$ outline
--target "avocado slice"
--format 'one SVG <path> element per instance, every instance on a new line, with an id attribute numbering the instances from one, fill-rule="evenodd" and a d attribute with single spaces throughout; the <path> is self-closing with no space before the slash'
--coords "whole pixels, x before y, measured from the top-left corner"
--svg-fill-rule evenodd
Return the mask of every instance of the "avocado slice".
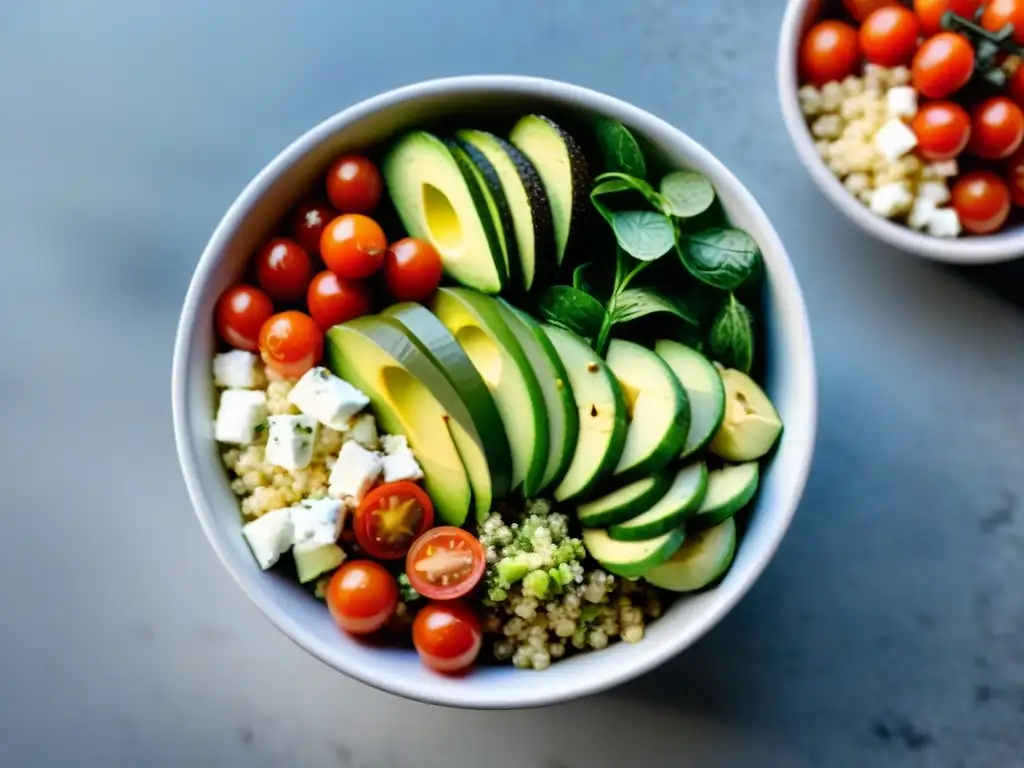
<path id="1" fill-rule="evenodd" d="M 548 459 L 549 435 L 546 404 L 537 377 L 522 347 L 502 317 L 497 300 L 472 290 L 464 288 L 441 288 L 436 291 L 429 307 L 456 339 L 480 374 L 491 393 L 502 419 L 510 446 L 512 462 L 512 488 L 519 488 L 526 498 L 534 497 L 541 484 Z"/>
<path id="2" fill-rule="evenodd" d="M 456 137 L 464 147 L 471 147 L 484 156 L 496 173 L 511 215 L 521 271 L 521 275 L 510 274 L 510 282 L 520 279 L 523 291 L 530 292 L 538 274 L 548 275 L 556 264 L 554 231 L 551 207 L 545 188 L 537 171 L 524 154 L 511 144 L 494 134 L 480 130 L 462 130 L 455 133 Z"/>
<path id="3" fill-rule="evenodd" d="M 561 502 L 580 498 L 591 494 L 614 470 L 619 460 L 627 436 L 627 418 L 625 401 L 616 380 L 601 357 L 578 336 L 570 331 L 544 323 L 542 327 L 563 362 L 577 406 L 579 417 L 579 435 L 572 461 L 564 477 L 554 492 L 555 499 Z"/>
<path id="4" fill-rule="evenodd" d="M 725 369 L 721 374 L 725 389 L 726 406 L 723 422 L 709 445 L 711 452 L 728 461 L 743 462 L 759 459 L 770 451 L 783 431 L 783 425 L 775 408 L 760 386 L 744 373 L 734 369 Z"/>
<path id="5" fill-rule="evenodd" d="M 576 510 L 578 520 L 583 527 L 595 528 L 609 526 L 627 521 L 644 513 L 663 497 L 672 485 L 675 475 L 670 471 L 665 471 L 641 479 L 610 492 L 604 496 L 579 505 Z"/>
<path id="6" fill-rule="evenodd" d="M 567 373 L 557 352 L 537 321 L 524 312 L 499 298 L 499 311 L 509 328 L 520 343 L 537 377 L 545 403 L 549 435 L 549 449 L 547 461 L 538 492 L 542 492 L 561 481 L 572 460 L 579 434 L 579 416 Z"/>
<path id="7" fill-rule="evenodd" d="M 369 316 L 333 327 L 327 333 L 326 353 L 331 370 L 367 395 L 380 424 L 388 433 L 405 434 L 424 473 L 424 485 L 440 518 L 449 524 L 461 526 L 469 514 L 472 492 L 463 461 L 447 426 L 451 416 L 409 366 L 420 368 L 433 365 L 419 347 L 398 328 L 375 317 Z"/>
<path id="8" fill-rule="evenodd" d="M 628 578 L 638 577 L 664 562 L 676 552 L 684 542 L 685 533 L 683 528 L 676 528 L 660 536 L 644 540 L 627 542 L 612 540 L 605 529 L 584 529 L 582 533 L 583 544 L 589 554 L 606 570 L 616 575 Z"/>
<path id="9" fill-rule="evenodd" d="M 704 527 L 716 525 L 734 516 L 752 500 L 759 486 L 760 472 L 758 462 L 749 462 L 741 464 L 726 466 L 708 473 L 707 491 L 700 505 L 692 519 L 695 524 Z"/>
<path id="10" fill-rule="evenodd" d="M 614 473 L 624 479 L 638 478 L 661 470 L 679 455 L 686 438 L 690 419 L 689 404 L 682 386 L 665 361 L 652 351 L 632 342 L 614 338 L 609 345 L 606 360 L 623 393 L 630 421 L 626 441 Z"/>
<path id="11" fill-rule="evenodd" d="M 699 507 L 705 495 L 708 481 L 708 473 L 704 462 L 697 462 L 679 470 L 675 475 L 670 487 L 663 497 L 647 509 L 629 520 L 609 527 L 607 532 L 612 539 L 623 541 L 634 541 L 656 537 L 682 525 L 687 517 Z"/>
<path id="12" fill-rule="evenodd" d="M 537 172 L 549 199 L 554 229 L 556 266 L 561 267 L 570 244 L 575 225 L 585 216 L 591 176 L 585 157 L 573 137 L 547 116 L 533 114 L 522 117 L 513 127 L 510 133 L 510 142 L 526 156 Z"/>
<path id="13" fill-rule="evenodd" d="M 445 271 L 452 279 L 486 293 L 499 293 L 507 280 L 505 257 L 490 209 L 477 181 L 476 171 L 463 152 L 455 151 L 439 138 L 426 131 L 412 131 L 402 135 L 387 151 L 381 164 L 382 174 L 394 207 L 408 234 L 429 241 L 440 255 Z"/>
<path id="14" fill-rule="evenodd" d="M 344 551 L 336 543 L 324 543 L 313 541 L 305 541 L 293 545 L 292 552 L 299 582 L 304 584 L 312 581 L 323 574 L 338 567 L 346 557 Z"/>
<path id="15" fill-rule="evenodd" d="M 721 375 L 715 365 L 699 352 L 678 342 L 669 340 L 658 340 L 653 349 L 669 366 L 685 390 L 690 408 L 690 424 L 680 457 L 685 459 L 703 448 L 714 436 L 722 422 L 725 408 L 725 391 Z"/>
<path id="16" fill-rule="evenodd" d="M 717 580 L 727 572 L 733 561 L 737 543 L 737 532 L 734 518 L 730 518 L 716 526 L 690 533 L 680 549 L 667 560 L 644 573 L 643 578 L 654 586 L 676 592 L 690 592 L 700 590 Z"/>

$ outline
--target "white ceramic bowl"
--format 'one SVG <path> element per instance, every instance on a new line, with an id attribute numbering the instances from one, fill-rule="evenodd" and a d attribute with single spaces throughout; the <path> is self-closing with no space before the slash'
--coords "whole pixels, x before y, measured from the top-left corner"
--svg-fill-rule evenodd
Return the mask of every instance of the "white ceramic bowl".
<path id="1" fill-rule="evenodd" d="M 820 158 L 798 100 L 798 49 L 804 34 L 822 16 L 823 8 L 840 7 L 839 0 L 789 0 L 783 19 L 777 53 L 777 79 L 779 100 L 785 123 L 800 160 L 828 199 L 844 214 L 869 234 L 897 248 L 937 261 L 961 264 L 979 264 L 1001 262 L 1024 257 L 1024 226 L 1014 226 L 992 235 L 943 239 L 917 232 L 907 227 L 874 214 L 848 192 Z"/>
<path id="2" fill-rule="evenodd" d="M 173 363 L 173 413 L 178 455 L 195 511 L 213 548 L 246 595 L 291 639 L 330 666 L 373 687 L 424 702 L 467 708 L 514 708 L 549 704 L 590 694 L 634 678 L 683 650 L 718 622 L 749 589 L 772 558 L 789 525 L 803 491 L 812 458 L 817 414 L 815 368 L 805 305 L 794 271 L 777 235 L 760 207 L 732 174 L 696 142 L 663 121 L 631 105 L 593 91 L 553 81 L 513 76 L 475 76 L 429 81 L 379 95 L 332 116 L 287 147 L 244 189 L 217 227 L 195 270 L 180 318 Z M 324 606 L 295 584 L 259 569 L 242 538 L 238 500 L 232 495 L 212 432 L 214 400 L 209 364 L 215 348 L 212 314 L 218 295 L 238 278 L 259 241 L 269 236 L 282 214 L 303 197 L 337 154 L 380 142 L 399 130 L 442 117 L 495 111 L 591 111 L 619 119 L 661 149 L 670 162 L 699 170 L 710 178 L 734 224 L 747 230 L 763 249 L 768 285 L 767 337 L 770 348 L 766 388 L 787 425 L 777 453 L 763 477 L 762 491 L 731 570 L 718 588 L 676 602 L 662 618 L 651 624 L 643 641 L 634 645 L 624 643 L 560 662 L 543 671 L 522 671 L 509 667 L 480 667 L 464 678 L 445 678 L 423 667 L 413 651 L 372 649 L 338 631 Z"/>

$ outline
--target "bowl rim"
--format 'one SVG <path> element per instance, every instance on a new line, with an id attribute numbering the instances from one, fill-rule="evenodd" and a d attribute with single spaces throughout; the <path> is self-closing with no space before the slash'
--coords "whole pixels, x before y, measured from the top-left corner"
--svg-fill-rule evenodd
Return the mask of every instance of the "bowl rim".
<path id="1" fill-rule="evenodd" d="M 778 40 L 776 73 L 778 100 L 788 133 L 802 163 L 827 198 L 853 222 L 877 238 L 899 249 L 936 261 L 959 265 L 1000 263 L 1024 257 L 1024 230 L 964 238 L 943 239 L 924 234 L 872 213 L 849 193 L 837 177 L 830 172 L 818 153 L 799 105 L 798 94 L 797 56 L 805 18 L 813 4 L 822 0 L 788 0 L 782 21 Z"/>
<path id="2" fill-rule="evenodd" d="M 774 557 L 789 528 L 804 492 L 812 461 L 818 423 L 818 390 L 814 353 L 806 306 L 793 266 L 775 229 L 750 192 L 726 166 L 690 136 L 649 112 L 610 95 L 562 81 L 521 75 L 479 74 L 430 79 L 403 86 L 369 97 L 323 120 L 286 146 L 244 187 L 215 228 L 195 268 L 183 305 L 176 333 L 172 370 L 172 415 L 177 454 L 193 509 L 210 545 L 235 582 L 271 623 L 300 647 L 330 667 L 373 688 L 419 702 L 466 709 L 504 709 L 545 706 L 597 694 L 642 675 L 680 653 L 721 621 L 747 593 Z M 258 577 L 237 567 L 218 537 L 213 510 L 196 469 L 202 460 L 194 446 L 199 442 L 191 426 L 187 379 L 191 362 L 190 337 L 199 319 L 197 310 L 222 250 L 243 217 L 244 210 L 298 160 L 335 133 L 387 106 L 469 90 L 544 98 L 620 117 L 623 121 L 673 135 L 678 147 L 716 175 L 764 234 L 763 248 L 778 255 L 773 264 L 773 283 L 786 299 L 778 311 L 794 319 L 791 354 L 795 380 L 806 392 L 801 430 L 788 432 L 796 442 L 790 475 L 793 483 L 786 488 L 782 504 L 772 510 L 772 523 L 744 578 L 736 581 L 696 619 L 684 626 L 670 642 L 646 647 L 641 643 L 620 664 L 603 666 L 601 675 L 573 676 L 572 683 L 555 692 L 540 686 L 493 687 L 481 693 L 448 686 L 455 693 L 445 693 L 443 685 L 427 691 L 422 684 L 395 676 L 389 678 L 351 663 L 305 628 L 302 622 L 269 600 L 254 581 Z"/>

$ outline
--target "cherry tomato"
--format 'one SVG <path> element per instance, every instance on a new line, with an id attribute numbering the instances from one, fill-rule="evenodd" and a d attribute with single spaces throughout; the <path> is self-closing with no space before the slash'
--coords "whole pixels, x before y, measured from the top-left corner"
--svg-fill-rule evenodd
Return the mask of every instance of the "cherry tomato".
<path id="1" fill-rule="evenodd" d="M 398 559 L 405 555 L 414 541 L 431 527 L 434 517 L 433 506 L 427 494 L 413 482 L 403 481 L 379 486 L 366 496 L 356 512 L 353 525 L 358 545 L 371 556 L 380 559 Z"/>
<path id="2" fill-rule="evenodd" d="M 414 589 L 427 598 L 442 600 L 451 600 L 465 595 L 475 587 L 482 577 L 486 564 L 484 550 L 478 539 L 465 530 L 452 526 L 442 526 L 428 531 L 415 540 L 409 550 L 406 561 L 406 573 Z"/>
<path id="3" fill-rule="evenodd" d="M 359 214 L 343 214 L 330 222 L 323 231 L 321 242 L 321 253 L 327 267 L 340 277 L 351 279 L 360 279 L 368 277 L 380 268 L 387 248 L 387 240 L 382 228 L 372 218 Z"/>
<path id="4" fill-rule="evenodd" d="M 412 630 L 414 646 L 424 664 L 437 671 L 447 673 L 459 672 L 471 666 L 479 654 L 482 644 L 483 634 L 480 620 L 471 608 L 460 600 L 440 603 L 431 603 L 420 610 L 415 617 Z"/>
<path id="5" fill-rule="evenodd" d="M 886 6 L 873 11 L 864 21 L 858 32 L 860 48 L 866 60 L 873 63 L 888 67 L 907 64 L 911 59 L 916 49 L 921 26 L 918 17 L 910 10 L 901 6 Z"/>
<path id="6" fill-rule="evenodd" d="M 931 36 L 943 31 L 941 20 L 946 11 L 950 10 L 959 16 L 969 19 L 973 18 L 983 0 L 914 0 L 914 11 L 920 19 L 924 35 Z"/>
<path id="7" fill-rule="evenodd" d="M 929 98 L 938 99 L 947 97 L 967 84 L 972 76 L 975 56 L 970 42 L 960 34 L 948 32 L 942 32 L 930 38 L 923 43 L 913 58 L 912 67 L 913 84 L 921 94 Z"/>
<path id="8" fill-rule="evenodd" d="M 802 42 L 800 50 L 800 67 L 805 79 L 818 87 L 830 81 L 839 80 L 855 73 L 860 62 L 860 53 L 856 31 L 851 25 L 835 20 L 826 20 L 818 23 L 808 31 Z"/>
<path id="9" fill-rule="evenodd" d="M 233 347 L 253 352 L 258 351 L 260 329 L 274 311 L 272 300 L 265 292 L 253 286 L 245 285 L 237 285 L 226 290 L 219 299 L 215 311 L 215 323 L 217 331 L 221 338 Z"/>
<path id="10" fill-rule="evenodd" d="M 316 275 L 311 282 L 307 294 L 307 303 L 310 315 L 321 329 L 325 332 L 333 326 L 370 313 L 373 307 L 372 293 L 368 285 L 361 281 L 342 279 L 327 269 Z"/>
<path id="11" fill-rule="evenodd" d="M 386 284 L 391 295 L 399 301 L 421 301 L 431 296 L 440 283 L 443 269 L 439 254 L 429 242 L 408 237 L 393 243 L 385 256 L 383 269 Z"/>
<path id="12" fill-rule="evenodd" d="M 1013 40 L 1019 44 L 1024 44 L 1024 0 L 988 0 L 981 18 L 981 24 L 985 29 L 995 32 L 999 31 L 1009 24 L 1014 24 Z"/>
<path id="13" fill-rule="evenodd" d="M 259 348 L 264 362 L 280 374 L 288 378 L 299 378 L 319 361 L 323 353 L 323 333 L 310 316 L 301 312 L 292 310 L 279 313 L 271 317 L 263 324 L 259 336 Z"/>
<path id="14" fill-rule="evenodd" d="M 918 139 L 918 153 L 927 160 L 936 161 L 952 159 L 958 156 L 967 145 L 971 134 L 971 120 L 969 114 L 959 105 L 950 101 L 935 101 L 924 104 L 912 120 L 911 127 Z"/>
<path id="15" fill-rule="evenodd" d="M 982 159 L 993 160 L 1003 159 L 1013 154 L 1024 141 L 1024 111 L 1010 99 L 1004 96 L 996 96 L 981 102 L 972 112 L 972 126 L 969 147 L 971 152 Z"/>
<path id="16" fill-rule="evenodd" d="M 333 163 L 328 172 L 326 186 L 329 200 L 341 213 L 371 213 L 379 203 L 383 192 L 383 181 L 378 169 L 368 158 L 356 155 L 340 157 Z"/>
<path id="17" fill-rule="evenodd" d="M 1007 181 L 1009 186 L 1012 201 L 1016 206 L 1024 207 L 1024 146 L 1007 161 L 1006 170 Z"/>
<path id="18" fill-rule="evenodd" d="M 291 230 L 294 238 L 309 255 L 320 255 L 320 243 L 323 230 L 330 221 L 337 217 L 338 212 L 326 202 L 317 200 L 302 203 L 296 210 L 293 216 Z"/>
<path id="19" fill-rule="evenodd" d="M 898 5 L 899 0 L 844 0 L 844 5 L 847 12 L 853 20 L 861 22 L 869 16 L 874 11 L 881 7 Z"/>
<path id="20" fill-rule="evenodd" d="M 312 261 L 306 252 L 296 241 L 285 238 L 275 238 L 266 243 L 257 254 L 255 261 L 255 274 L 257 283 L 275 300 L 287 302 L 297 300 L 304 296 L 312 276 Z"/>
<path id="21" fill-rule="evenodd" d="M 352 634 L 368 634 L 376 631 L 385 625 L 395 613 L 399 600 L 399 591 L 396 579 L 381 564 L 366 560 L 353 560 L 342 565 L 329 580 L 325 593 L 326 600 L 330 614 L 341 629 Z"/>
<path id="22" fill-rule="evenodd" d="M 957 180 L 952 189 L 952 203 L 958 214 L 964 229 L 975 234 L 989 234 L 999 229 L 1007 219 L 1011 208 L 1011 194 L 1008 185 L 996 174 L 990 171 L 975 171 L 963 175 Z"/>

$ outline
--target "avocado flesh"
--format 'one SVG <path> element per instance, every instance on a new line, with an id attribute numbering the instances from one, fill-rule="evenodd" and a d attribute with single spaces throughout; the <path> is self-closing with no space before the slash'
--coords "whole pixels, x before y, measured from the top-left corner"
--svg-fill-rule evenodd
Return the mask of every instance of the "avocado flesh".
<path id="1" fill-rule="evenodd" d="M 746 374 L 734 369 L 725 369 L 721 374 L 725 390 L 726 401 L 724 418 L 709 447 L 714 454 L 729 461 L 744 462 L 756 460 L 767 454 L 774 445 L 782 432 L 783 426 L 773 405 L 760 387 Z"/>
<path id="2" fill-rule="evenodd" d="M 328 543 L 304 542 L 295 545 L 292 549 L 298 579 L 300 583 L 307 583 L 327 572 L 339 566 L 345 559 L 345 553 L 337 544 Z"/>

